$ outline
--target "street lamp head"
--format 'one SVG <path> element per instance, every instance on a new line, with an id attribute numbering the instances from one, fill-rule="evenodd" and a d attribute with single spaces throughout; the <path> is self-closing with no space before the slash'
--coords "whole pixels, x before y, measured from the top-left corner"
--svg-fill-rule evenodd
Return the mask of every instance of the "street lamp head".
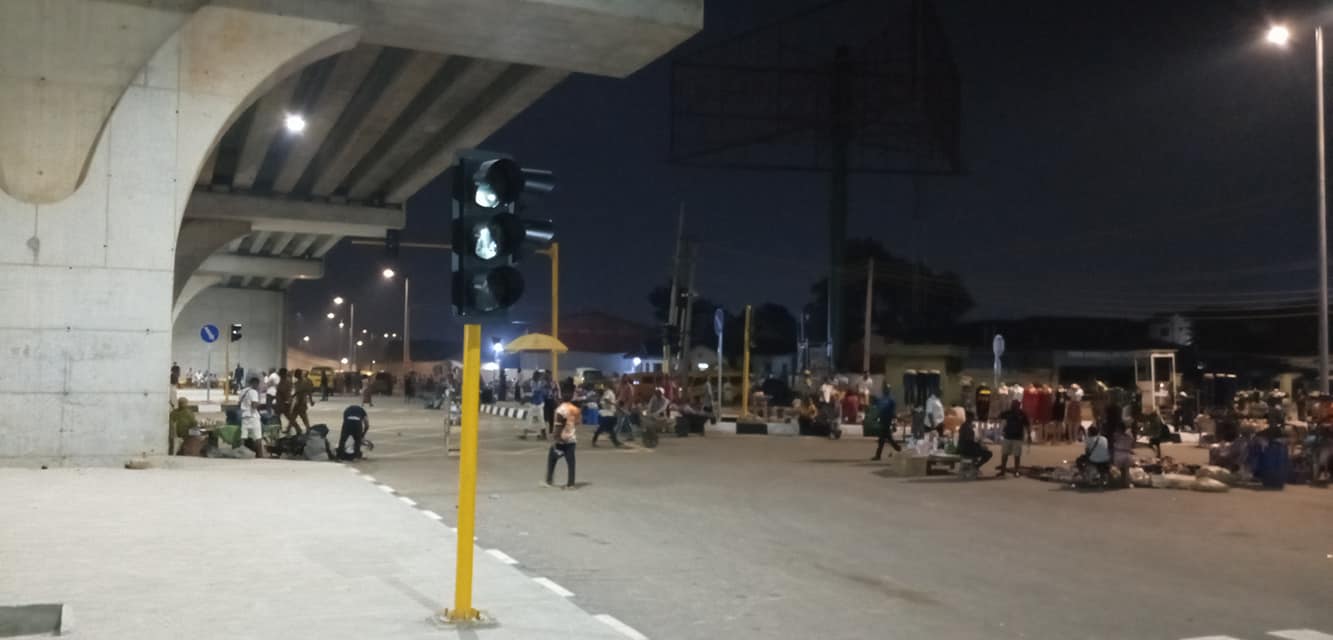
<path id="1" fill-rule="evenodd" d="M 326 318 L 331 320 L 334 319 L 335 315 L 333 312 L 330 312 L 326 314 Z"/>
<path id="2" fill-rule="evenodd" d="M 641 366 L 643 361 L 642 358 L 635 356 L 632 361 L 635 368 Z"/>
<path id="3" fill-rule="evenodd" d="M 386 339 L 389 338 L 389 333 L 384 333 L 382 337 Z"/>
<path id="4" fill-rule="evenodd" d="M 363 341 L 359 340 L 356 342 L 356 346 L 360 347 L 364 345 Z"/>
<path id="5" fill-rule="evenodd" d="M 392 333 L 391 336 L 393 338 L 397 338 L 398 336 L 399 335 L 395 332 L 396 333 Z"/>
<path id="6" fill-rule="evenodd" d="M 306 127 L 306 121 L 300 114 L 294 113 L 287 113 L 284 119 L 284 125 L 289 133 L 298 134 L 303 132 Z"/>
<path id="7" fill-rule="evenodd" d="M 345 358 L 341 358 L 340 362 L 344 365 L 347 365 L 349 361 L 348 358 L 344 357 Z"/>
<path id="8" fill-rule="evenodd" d="M 394 270 L 390 268 L 385 268 L 382 272 L 382 274 L 385 279 L 392 279 L 396 274 Z"/>
<path id="9" fill-rule="evenodd" d="M 1285 46 L 1289 43 L 1291 35 L 1290 31 L 1285 25 L 1272 25 L 1269 29 L 1266 35 L 1266 40 L 1271 44 L 1278 46 Z"/>
<path id="10" fill-rule="evenodd" d="M 339 296 L 333 297 L 333 301 L 335 305 L 342 305 L 345 301 L 343 297 Z"/>
<path id="11" fill-rule="evenodd" d="M 303 336 L 302 341 L 305 342 L 309 342 L 310 340 L 310 336 Z"/>
<path id="12" fill-rule="evenodd" d="M 340 321 L 338 325 L 339 329 L 343 329 L 345 327 L 345 323 L 341 321 Z"/>

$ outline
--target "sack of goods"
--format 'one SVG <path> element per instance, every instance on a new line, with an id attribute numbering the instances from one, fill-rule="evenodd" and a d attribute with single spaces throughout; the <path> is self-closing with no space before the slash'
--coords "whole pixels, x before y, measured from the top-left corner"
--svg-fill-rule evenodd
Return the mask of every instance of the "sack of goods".
<path id="1" fill-rule="evenodd" d="M 1195 482 L 1195 477 L 1188 475 L 1171 473 L 1151 475 L 1151 484 L 1152 488 L 1182 489 L 1191 489 Z"/>
<path id="2" fill-rule="evenodd" d="M 1197 478 L 1191 488 L 1197 491 L 1210 492 L 1224 492 L 1229 491 L 1230 486 L 1218 480 L 1209 478 Z"/>
<path id="3" fill-rule="evenodd" d="M 1227 484 L 1232 484 L 1235 480 L 1234 476 L 1228 469 L 1218 466 L 1208 465 L 1199 468 L 1195 475 L 1200 479 L 1212 479 Z"/>
<path id="4" fill-rule="evenodd" d="M 1148 473 L 1143 469 L 1139 467 L 1133 467 L 1129 469 L 1130 482 L 1134 487 L 1152 487 L 1152 480 Z"/>

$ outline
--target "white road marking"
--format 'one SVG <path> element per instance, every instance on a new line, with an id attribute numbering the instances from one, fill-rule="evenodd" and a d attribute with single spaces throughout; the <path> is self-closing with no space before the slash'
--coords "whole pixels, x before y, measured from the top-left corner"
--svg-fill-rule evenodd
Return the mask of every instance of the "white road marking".
<path id="1" fill-rule="evenodd" d="M 646 636 L 612 616 L 608 614 L 599 614 L 594 616 L 598 620 L 617 631 L 626 637 L 632 640 L 649 640 Z"/>
<path id="2" fill-rule="evenodd" d="M 504 563 L 510 565 L 515 565 L 519 564 L 517 560 L 498 549 L 490 549 L 485 552 Z"/>
<path id="3" fill-rule="evenodd" d="M 1307 629 L 1298 629 L 1296 630 L 1285 630 L 1269 632 L 1268 635 L 1273 636 L 1287 640 L 1333 640 L 1333 635 Z"/>
<path id="4" fill-rule="evenodd" d="M 375 485 L 382 491 L 392 494 L 396 491 L 390 486 L 382 484 Z"/>
<path id="5" fill-rule="evenodd" d="M 403 502 L 409 506 L 414 507 L 417 505 L 417 502 L 410 498 L 405 496 L 399 496 L 399 500 Z"/>
<path id="6" fill-rule="evenodd" d="M 367 480 L 366 481 L 374 483 L 376 481 L 374 477 L 369 475 L 362 475 L 363 479 Z"/>
<path id="7" fill-rule="evenodd" d="M 440 521 L 443 519 L 442 516 L 430 510 L 422 510 L 422 513 L 427 517 L 433 520 Z"/>
<path id="8" fill-rule="evenodd" d="M 574 593 L 545 577 L 532 578 L 534 581 L 560 596 L 565 597 L 573 597 Z"/>
<path id="9" fill-rule="evenodd" d="M 1203 637 L 1198 637 L 1183 639 L 1184 640 L 1241 640 L 1231 636 L 1205 636 Z"/>

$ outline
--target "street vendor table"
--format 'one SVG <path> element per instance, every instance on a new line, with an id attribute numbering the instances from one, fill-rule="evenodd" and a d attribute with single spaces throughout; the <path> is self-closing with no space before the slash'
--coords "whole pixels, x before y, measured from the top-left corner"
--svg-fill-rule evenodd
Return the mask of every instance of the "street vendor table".
<path id="1" fill-rule="evenodd" d="M 927 457 L 925 467 L 926 475 L 930 475 L 932 469 L 936 466 L 942 466 L 947 467 L 951 470 L 955 469 L 962 459 L 956 454 L 938 453 L 932 453 Z"/>

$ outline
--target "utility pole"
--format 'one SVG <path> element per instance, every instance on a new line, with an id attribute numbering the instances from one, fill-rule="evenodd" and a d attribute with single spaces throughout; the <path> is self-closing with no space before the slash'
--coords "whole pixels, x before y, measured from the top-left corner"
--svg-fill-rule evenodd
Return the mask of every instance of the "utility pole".
<path id="1" fill-rule="evenodd" d="M 410 340 L 410 278 L 404 275 L 404 317 L 403 340 L 403 377 L 405 381 L 411 369 Z"/>
<path id="2" fill-rule="evenodd" d="M 750 352 L 752 309 L 751 305 L 746 305 L 745 312 L 743 343 L 742 375 L 741 388 L 742 392 L 741 401 L 741 411 L 740 415 L 742 419 L 750 416 L 749 410 L 750 384 Z"/>
<path id="3" fill-rule="evenodd" d="M 684 315 L 682 321 L 681 358 L 683 367 L 687 367 L 693 363 L 686 361 L 686 356 L 689 352 L 691 345 L 691 338 L 694 301 L 695 297 L 695 279 L 698 250 L 698 243 L 691 242 Z M 686 369 L 681 372 L 682 378 L 688 377 L 690 371 Z"/>
<path id="4" fill-rule="evenodd" d="M 842 280 L 843 258 L 848 212 L 848 184 L 850 143 L 852 135 L 851 112 L 851 62 L 848 47 L 841 46 L 836 49 L 830 100 L 831 116 L 830 128 L 831 152 L 829 226 L 829 273 L 827 291 L 827 352 L 830 372 L 838 371 L 839 350 L 843 337 Z"/>
<path id="5" fill-rule="evenodd" d="M 867 276 L 863 336 L 863 352 L 862 367 L 863 373 L 868 375 L 870 371 L 870 346 L 872 313 L 874 278 L 875 265 L 874 256 L 869 256 L 867 266 Z"/>
<path id="6" fill-rule="evenodd" d="M 684 204 L 682 203 L 679 209 L 677 230 L 672 265 L 668 316 L 663 328 L 675 325 L 677 317 L 678 278 L 682 244 L 683 230 Z M 668 333 L 663 335 L 663 373 L 669 375 L 671 368 L 671 347 Z"/>

